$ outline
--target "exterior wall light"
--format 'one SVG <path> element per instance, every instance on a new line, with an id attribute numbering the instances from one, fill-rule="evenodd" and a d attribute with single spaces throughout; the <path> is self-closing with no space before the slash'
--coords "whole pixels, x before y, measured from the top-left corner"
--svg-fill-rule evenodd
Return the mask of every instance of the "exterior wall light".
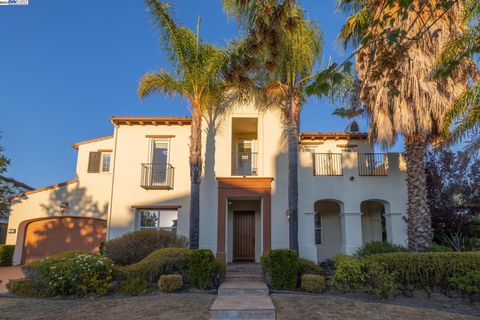
<path id="1" fill-rule="evenodd" d="M 291 216 L 291 211 L 289 210 L 288 209 L 285 213 L 288 220 L 290 220 Z"/>
<path id="2" fill-rule="evenodd" d="M 66 213 L 69 207 L 69 203 L 67 202 L 63 202 L 65 203 L 61 203 L 60 206 L 60 211 L 62 216 Z"/>

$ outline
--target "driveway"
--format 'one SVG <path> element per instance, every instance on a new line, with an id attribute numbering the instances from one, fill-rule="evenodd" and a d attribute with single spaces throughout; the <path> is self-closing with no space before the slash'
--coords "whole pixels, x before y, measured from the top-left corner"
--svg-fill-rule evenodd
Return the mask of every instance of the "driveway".
<path id="1" fill-rule="evenodd" d="M 21 279 L 25 277 L 25 276 L 22 271 L 20 266 L 12 266 L 8 267 L 0 267 L 0 293 L 6 293 L 9 291 L 6 289 L 6 285 L 10 280 L 17 279 Z"/>

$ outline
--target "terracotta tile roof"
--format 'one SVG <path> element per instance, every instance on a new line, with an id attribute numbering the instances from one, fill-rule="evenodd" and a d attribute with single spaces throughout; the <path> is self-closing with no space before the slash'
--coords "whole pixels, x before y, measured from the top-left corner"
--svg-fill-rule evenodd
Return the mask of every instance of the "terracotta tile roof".
<path id="1" fill-rule="evenodd" d="M 367 133 L 359 132 L 306 132 L 301 134 L 300 138 L 302 142 L 318 140 L 325 140 L 329 139 L 340 140 L 365 140 L 369 137 Z"/>
<path id="2" fill-rule="evenodd" d="M 111 117 L 111 122 L 116 125 L 168 125 L 166 126 L 175 125 L 191 125 L 191 117 Z"/>
<path id="3" fill-rule="evenodd" d="M 101 137 L 93 139 L 83 141 L 72 144 L 72 146 L 74 149 L 78 149 L 79 146 L 85 144 L 96 142 L 104 140 L 112 139 L 113 137 L 113 135 L 111 135 L 109 136 Z"/>

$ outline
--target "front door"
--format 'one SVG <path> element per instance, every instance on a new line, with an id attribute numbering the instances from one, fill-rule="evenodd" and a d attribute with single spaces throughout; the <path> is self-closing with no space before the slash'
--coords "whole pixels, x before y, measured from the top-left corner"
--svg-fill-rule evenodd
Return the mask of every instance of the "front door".
<path id="1" fill-rule="evenodd" d="M 233 217 L 234 215 L 233 224 L 233 260 L 238 261 L 255 261 L 255 211 L 235 211 Z"/>

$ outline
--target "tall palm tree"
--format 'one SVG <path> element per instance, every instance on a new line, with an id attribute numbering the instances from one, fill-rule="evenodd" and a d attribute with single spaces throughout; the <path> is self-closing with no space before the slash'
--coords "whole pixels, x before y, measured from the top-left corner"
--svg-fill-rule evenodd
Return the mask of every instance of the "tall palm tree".
<path id="1" fill-rule="evenodd" d="M 406 7 L 400 8 L 401 1 L 367 0 L 338 0 L 339 7 L 351 13 L 339 36 L 346 43 L 357 43 L 356 67 L 360 81 L 358 92 L 359 100 L 364 104 L 370 123 L 369 133 L 371 138 L 387 147 L 395 143 L 399 134 L 404 136 L 406 148 L 408 203 L 408 236 L 409 248 L 414 251 L 424 251 L 432 240 L 431 220 L 427 199 L 424 157 L 427 144 L 433 142 L 440 136 L 446 117 L 455 101 L 464 93 L 468 85 L 469 69 L 465 65 L 443 79 L 432 79 L 432 72 L 441 51 L 449 39 L 465 30 L 466 26 L 460 16 L 461 4 L 453 1 L 447 8 L 443 8 L 440 0 L 410 1 Z"/>
<path id="2" fill-rule="evenodd" d="M 442 53 L 439 58 L 435 76 L 439 78 L 449 76 L 460 66 L 466 63 L 471 65 L 473 77 L 468 89 L 455 103 L 451 111 L 447 117 L 445 128 L 445 133 L 450 143 L 455 143 L 470 138 L 465 147 L 466 154 L 474 154 L 480 150 L 480 73 L 478 67 L 480 60 L 479 56 L 480 52 L 480 1 L 476 0 L 461 0 L 465 3 L 462 12 L 464 21 L 468 22 L 468 28 L 462 33 L 450 39 L 444 48 Z M 477 58 L 477 64 L 474 63 L 475 55 Z"/>
<path id="3" fill-rule="evenodd" d="M 173 67 L 174 71 L 161 70 L 157 72 L 144 74 L 138 88 L 138 95 L 143 98 L 153 93 L 161 93 L 167 96 L 179 96 L 186 99 L 190 103 L 192 116 L 190 143 L 190 175 L 191 181 L 189 247 L 195 249 L 199 248 L 199 233 L 200 187 L 202 171 L 202 113 L 207 110 L 213 108 L 220 103 L 224 90 L 224 82 L 220 76 L 220 72 L 225 62 L 225 51 L 210 44 L 201 43 L 199 36 L 200 17 L 197 26 L 196 34 L 186 27 L 181 27 L 175 23 L 169 11 L 170 5 L 156 0 L 146 0 L 145 2 L 153 20 L 160 32 L 162 45 Z"/>
<path id="4" fill-rule="evenodd" d="M 230 81 L 247 82 L 250 78 L 257 82 L 253 85 L 260 86 L 267 101 L 280 109 L 288 147 L 288 203 L 289 225 L 289 248 L 299 252 L 298 235 L 298 160 L 299 138 L 299 124 L 300 114 L 306 98 L 306 88 L 313 80 L 315 63 L 320 58 L 322 49 L 322 40 L 320 31 L 316 25 L 305 19 L 302 8 L 293 1 L 289 0 L 280 1 L 276 0 L 243 1 L 231 0 L 224 0 L 224 8 L 241 22 L 245 29 L 247 36 L 242 44 L 243 56 L 238 63 L 232 62 Z"/>

